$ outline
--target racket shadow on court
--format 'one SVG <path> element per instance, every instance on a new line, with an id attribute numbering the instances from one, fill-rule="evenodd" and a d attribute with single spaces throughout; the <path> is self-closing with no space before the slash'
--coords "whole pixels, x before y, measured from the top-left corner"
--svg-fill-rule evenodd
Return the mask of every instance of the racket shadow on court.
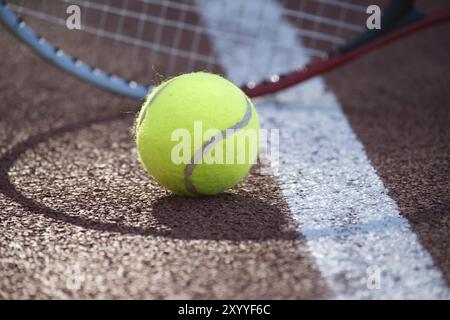
<path id="1" fill-rule="evenodd" d="M 227 240 L 234 241 L 279 239 L 284 240 L 297 239 L 294 224 L 286 212 L 251 193 L 237 189 L 238 194 L 228 192 L 216 196 L 201 198 L 189 198 L 170 195 L 162 195 L 148 205 L 138 204 L 139 210 L 131 210 L 127 212 L 118 212 L 116 207 L 111 205 L 110 211 L 115 213 L 115 219 L 110 216 L 103 216 L 92 211 L 89 215 L 78 215 L 76 211 L 70 212 L 70 203 L 67 211 L 53 208 L 21 192 L 19 188 L 12 182 L 9 174 L 10 170 L 21 156 L 38 145 L 59 136 L 75 133 L 84 128 L 97 124 L 104 124 L 123 119 L 129 121 L 130 116 L 119 113 L 107 116 L 86 120 L 36 134 L 13 146 L 6 152 L 0 155 L 0 192 L 16 203 L 27 209 L 30 213 L 40 215 L 56 222 L 80 227 L 101 232 L 116 232 L 122 234 L 149 236 L 158 236 L 170 238 L 191 240 L 196 239 Z M 122 193 L 129 196 L 131 190 L 127 190 L 127 186 L 123 186 Z M 136 202 L 134 198 L 130 197 L 131 204 Z M 124 206 L 130 205 L 127 201 Z"/>

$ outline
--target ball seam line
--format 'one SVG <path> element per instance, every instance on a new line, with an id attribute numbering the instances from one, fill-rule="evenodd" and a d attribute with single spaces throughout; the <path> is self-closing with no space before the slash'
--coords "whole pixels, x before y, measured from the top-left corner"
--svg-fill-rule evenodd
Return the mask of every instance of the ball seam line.
<path id="1" fill-rule="evenodd" d="M 244 128 L 250 121 L 252 117 L 252 112 L 251 103 L 246 95 L 244 95 L 246 103 L 246 111 L 242 119 L 238 122 L 232 126 L 221 131 L 217 134 L 212 137 L 198 150 L 195 153 L 192 157 L 190 163 L 186 165 L 184 172 L 184 181 L 185 187 L 187 191 L 194 195 L 203 195 L 198 192 L 191 180 L 191 177 L 198 163 L 204 154 L 208 153 L 211 149 L 221 141 L 226 139 L 230 134 L 230 130 L 240 130 Z M 231 135 L 235 133 L 232 131 Z"/>
<path id="2" fill-rule="evenodd" d="M 139 123 L 138 127 L 140 127 L 146 117 L 148 110 L 153 103 L 156 99 L 167 87 L 174 79 L 171 79 L 166 83 L 158 90 L 158 88 L 158 87 L 154 89 L 159 91 L 156 92 L 155 94 L 146 105 L 141 117 Z"/>

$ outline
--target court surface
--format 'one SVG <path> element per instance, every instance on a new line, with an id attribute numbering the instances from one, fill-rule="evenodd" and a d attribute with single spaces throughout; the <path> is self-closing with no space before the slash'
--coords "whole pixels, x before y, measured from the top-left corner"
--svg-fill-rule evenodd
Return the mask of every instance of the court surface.
<path id="1" fill-rule="evenodd" d="M 448 54 L 450 50 L 449 25 L 424 31 L 373 53 L 324 77 L 316 78 L 294 89 L 295 100 L 255 102 L 263 127 L 280 129 L 280 166 L 278 175 L 261 175 L 257 166 L 245 181 L 226 193 L 202 199 L 189 199 L 172 196 L 147 175 L 137 160 L 132 128 L 139 102 L 114 95 L 88 85 L 48 65 L 7 32 L 0 32 L 0 211 L 0 298 L 77 298 L 127 298 L 324 299 L 450 298 L 450 83 Z M 233 80 L 239 80 L 240 74 L 223 55 L 221 59 L 224 72 Z M 210 39 L 216 47 L 226 46 L 222 39 Z"/>

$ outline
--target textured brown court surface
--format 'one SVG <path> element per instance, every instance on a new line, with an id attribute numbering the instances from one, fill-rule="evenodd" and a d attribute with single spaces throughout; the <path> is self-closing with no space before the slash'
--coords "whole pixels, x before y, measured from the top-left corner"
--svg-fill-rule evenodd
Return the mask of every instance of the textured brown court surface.
<path id="1" fill-rule="evenodd" d="M 272 179 L 254 174 L 235 190 L 223 195 L 200 200 L 172 197 L 152 181 L 137 162 L 134 148 L 132 128 L 137 103 L 102 91 L 72 78 L 41 61 L 7 33 L 0 34 L 2 65 L 1 88 L 1 104 L 0 213 L 1 221 L 0 244 L 0 296 L 6 298 L 293 298 L 322 298 L 327 290 L 305 248 L 304 240 L 298 237 L 286 205 Z M 72 279 L 81 278 L 80 289 Z"/>
<path id="2" fill-rule="evenodd" d="M 305 246 L 304 240 L 296 235 L 289 211 L 274 181 L 269 177 L 259 176 L 256 171 L 240 186 L 223 195 L 201 200 L 172 197 L 150 180 L 136 161 L 131 129 L 137 103 L 93 88 L 47 65 L 6 32 L 0 32 L 0 58 L 2 71 L 0 81 L 0 292 L 2 298 L 325 298 L 328 291 Z M 338 96 L 353 128 L 365 146 L 370 159 L 422 242 L 448 281 L 450 277 L 449 227 L 450 191 L 449 173 L 450 163 L 450 83 L 448 55 L 450 50 L 449 25 L 410 38 L 354 63 L 327 76 L 327 83 Z"/>
<path id="3" fill-rule="evenodd" d="M 409 221 L 413 230 L 419 237 L 424 247 L 428 250 L 448 281 L 450 280 L 450 74 L 449 54 L 450 50 L 449 24 L 425 31 L 368 56 L 328 76 L 328 83 L 340 100 L 353 128 L 363 143 L 370 159 L 393 197 L 397 202 L 402 213 Z M 386 55 L 381 60 L 379 55 Z"/>

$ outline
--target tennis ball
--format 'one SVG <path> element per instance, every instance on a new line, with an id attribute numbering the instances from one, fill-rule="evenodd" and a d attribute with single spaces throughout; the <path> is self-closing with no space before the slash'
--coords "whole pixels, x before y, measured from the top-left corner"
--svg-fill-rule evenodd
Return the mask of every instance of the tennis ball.
<path id="1" fill-rule="evenodd" d="M 161 184 L 176 194 L 191 196 L 211 195 L 219 193 L 234 186 L 246 176 L 257 157 L 259 141 L 259 120 L 253 105 L 248 97 L 236 86 L 222 77 L 214 74 L 199 72 L 174 77 L 155 88 L 147 97 L 136 120 L 136 143 L 140 161 L 151 175 Z"/>

